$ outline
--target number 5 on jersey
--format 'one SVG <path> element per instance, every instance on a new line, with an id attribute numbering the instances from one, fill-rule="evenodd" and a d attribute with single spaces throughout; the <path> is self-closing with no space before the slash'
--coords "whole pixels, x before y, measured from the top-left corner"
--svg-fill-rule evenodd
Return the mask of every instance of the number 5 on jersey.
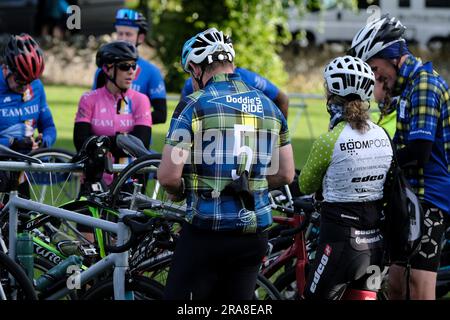
<path id="1" fill-rule="evenodd" d="M 234 124 L 234 139 L 233 156 L 239 157 L 243 152 L 246 156 L 245 170 L 250 172 L 250 168 L 253 160 L 253 151 L 250 147 L 245 145 L 241 145 L 241 136 L 245 137 L 245 132 L 255 132 L 255 127 L 250 125 Z M 234 181 L 239 178 L 234 168 L 231 172 L 231 174 Z M 252 135 L 256 138 L 254 134 Z"/>

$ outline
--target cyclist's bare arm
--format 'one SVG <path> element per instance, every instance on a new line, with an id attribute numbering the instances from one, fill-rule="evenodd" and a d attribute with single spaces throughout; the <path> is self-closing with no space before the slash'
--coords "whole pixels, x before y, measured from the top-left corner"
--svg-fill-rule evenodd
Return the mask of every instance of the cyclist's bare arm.
<path id="1" fill-rule="evenodd" d="M 183 149 L 165 144 L 162 154 L 161 162 L 157 174 L 158 180 L 159 182 L 169 194 L 177 196 L 183 194 L 182 174 L 184 165 L 189 155 L 189 152 Z"/>
<path id="2" fill-rule="evenodd" d="M 282 91 L 280 89 L 277 95 L 274 100 L 274 102 L 278 107 L 281 111 L 287 120 L 288 112 L 289 100 L 288 96 Z"/>
<path id="3" fill-rule="evenodd" d="M 267 179 L 269 184 L 269 188 L 276 188 L 282 186 L 286 184 L 290 184 L 293 180 L 295 175 L 295 167 L 293 155 L 292 145 L 288 144 L 279 148 L 274 151 L 272 158 L 272 167 L 276 168 L 278 164 L 278 170 L 273 174 L 267 175 Z M 276 154 L 278 151 L 278 160 Z"/>

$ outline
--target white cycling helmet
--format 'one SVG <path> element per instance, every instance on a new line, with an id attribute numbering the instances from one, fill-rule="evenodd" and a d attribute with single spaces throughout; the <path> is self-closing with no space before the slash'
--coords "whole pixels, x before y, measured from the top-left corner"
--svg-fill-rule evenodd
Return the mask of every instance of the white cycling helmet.
<path id="1" fill-rule="evenodd" d="M 369 100 L 373 92 L 375 80 L 374 74 L 368 64 L 358 58 L 346 55 L 348 56 L 338 57 L 327 64 L 324 70 L 324 77 L 328 91 L 342 97 L 352 94 L 359 96 L 361 100 L 365 101 Z"/>
<path id="2" fill-rule="evenodd" d="M 206 60 L 208 65 L 215 61 L 224 61 L 226 60 L 231 62 L 234 60 L 235 54 L 230 38 L 215 28 L 210 28 L 189 39 L 184 45 L 182 51 L 181 63 L 185 72 L 189 72 L 189 62 L 192 62 L 196 64 L 200 64 Z"/>
<path id="3" fill-rule="evenodd" d="M 394 17 L 390 18 L 388 14 L 385 14 L 379 19 L 372 21 L 361 29 L 355 36 L 352 41 L 351 48 L 347 53 L 363 60 L 363 61 L 367 61 L 384 49 L 397 42 L 406 42 L 402 37 L 406 29 L 406 28 L 399 20 Z"/>

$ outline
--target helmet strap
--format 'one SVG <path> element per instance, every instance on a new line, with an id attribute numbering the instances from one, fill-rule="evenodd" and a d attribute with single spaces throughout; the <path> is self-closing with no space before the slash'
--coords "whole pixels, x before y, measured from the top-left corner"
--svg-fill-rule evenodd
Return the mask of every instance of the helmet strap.
<path id="1" fill-rule="evenodd" d="M 201 71 L 200 77 L 196 77 L 193 73 L 192 71 L 191 73 L 192 77 L 197 83 L 200 89 L 203 89 L 204 87 L 203 82 L 202 80 L 204 75 L 205 69 L 204 65 L 200 65 Z"/>
<path id="2" fill-rule="evenodd" d="M 112 82 L 120 91 L 121 96 L 123 100 L 124 100 L 126 104 L 127 102 L 125 98 L 124 94 L 127 90 L 127 88 L 122 88 L 118 85 L 116 81 L 117 75 L 117 69 L 115 63 L 113 66 L 114 70 L 114 74 L 113 77 L 110 77 L 108 73 L 104 72 L 108 80 Z"/>

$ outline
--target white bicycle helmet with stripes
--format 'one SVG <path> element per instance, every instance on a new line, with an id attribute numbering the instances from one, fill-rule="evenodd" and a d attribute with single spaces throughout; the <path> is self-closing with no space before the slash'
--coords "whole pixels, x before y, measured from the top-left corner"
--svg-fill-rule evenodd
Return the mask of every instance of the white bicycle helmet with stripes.
<path id="1" fill-rule="evenodd" d="M 402 37 L 405 32 L 406 28 L 399 20 L 394 17 L 391 18 L 388 13 L 369 23 L 360 30 L 355 36 L 352 41 L 351 48 L 347 53 L 350 55 L 360 58 L 364 61 L 367 61 L 378 53 L 396 42 L 404 41 L 406 40 Z"/>
<path id="2" fill-rule="evenodd" d="M 370 66 L 359 58 L 346 55 L 348 56 L 338 57 L 327 64 L 324 70 L 324 78 L 326 82 L 327 88 L 330 92 L 339 96 L 344 97 L 353 94 L 359 96 L 361 100 L 366 101 L 370 99 L 374 89 L 375 78 Z"/>
<path id="3" fill-rule="evenodd" d="M 215 28 L 210 28 L 189 39 L 184 45 L 182 51 L 181 63 L 185 72 L 189 72 L 189 62 L 192 62 L 196 64 L 201 64 L 206 61 L 208 65 L 215 61 L 224 61 L 226 60 L 231 62 L 234 60 L 235 54 L 232 43 L 229 37 L 224 35 L 222 31 L 219 31 Z"/>

